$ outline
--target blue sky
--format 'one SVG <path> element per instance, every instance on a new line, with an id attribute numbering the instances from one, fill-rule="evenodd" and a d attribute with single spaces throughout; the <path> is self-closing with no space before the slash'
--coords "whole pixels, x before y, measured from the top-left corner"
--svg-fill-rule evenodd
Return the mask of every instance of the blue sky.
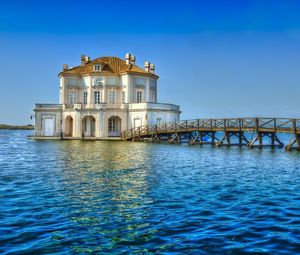
<path id="1" fill-rule="evenodd" d="M 144 61 L 148 60 L 154 63 L 159 77 L 159 101 L 179 104 L 183 112 L 181 118 L 266 116 L 300 117 L 300 1 L 282 1 L 272 0 L 248 1 L 229 0 L 219 1 L 206 1 L 35 1 L 11 1 L 0 4 L 0 123 L 17 124 L 26 124 L 31 122 L 29 118 L 36 102 L 53 103 L 58 102 L 59 82 L 57 75 L 63 64 L 76 65 L 80 64 L 80 55 L 85 54 L 93 58 L 101 56 L 117 56 L 123 58 L 127 51 L 136 55 L 138 65 L 143 66 Z"/>

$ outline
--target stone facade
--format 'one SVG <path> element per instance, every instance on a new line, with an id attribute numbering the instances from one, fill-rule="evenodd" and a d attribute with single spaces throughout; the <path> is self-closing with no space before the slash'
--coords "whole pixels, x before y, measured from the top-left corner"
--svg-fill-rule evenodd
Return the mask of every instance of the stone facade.
<path id="1" fill-rule="evenodd" d="M 64 137 L 74 138 L 91 137 L 97 138 L 119 137 L 121 131 L 132 128 L 144 125 L 163 124 L 167 122 L 173 122 L 180 119 L 180 111 L 179 106 L 171 104 L 163 104 L 157 103 L 157 81 L 159 77 L 154 72 L 155 66 L 149 62 L 145 62 L 145 68 L 143 69 L 135 65 L 135 56 L 130 54 L 126 54 L 125 60 L 115 57 L 102 57 L 91 60 L 88 56 L 81 55 L 81 65 L 70 68 L 65 64 L 63 67 L 63 71 L 59 73 L 60 85 L 60 104 L 36 104 L 35 111 L 35 137 L 59 137 L 62 133 Z"/>

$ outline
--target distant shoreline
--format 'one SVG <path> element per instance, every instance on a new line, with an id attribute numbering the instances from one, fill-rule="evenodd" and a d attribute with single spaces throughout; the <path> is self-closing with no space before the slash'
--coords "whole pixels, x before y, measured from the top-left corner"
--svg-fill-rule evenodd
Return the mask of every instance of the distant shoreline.
<path id="1" fill-rule="evenodd" d="M 0 130 L 6 129 L 7 130 L 33 130 L 34 128 L 34 126 L 32 125 L 12 125 L 0 124 Z"/>

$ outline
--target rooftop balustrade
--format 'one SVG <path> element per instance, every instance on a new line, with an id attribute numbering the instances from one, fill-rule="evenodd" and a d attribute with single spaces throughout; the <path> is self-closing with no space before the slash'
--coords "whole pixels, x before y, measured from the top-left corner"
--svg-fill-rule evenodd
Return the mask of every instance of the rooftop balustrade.
<path id="1" fill-rule="evenodd" d="M 39 103 L 35 104 L 35 109 L 62 109 L 63 107 L 63 105 L 61 104 L 42 104 Z"/>

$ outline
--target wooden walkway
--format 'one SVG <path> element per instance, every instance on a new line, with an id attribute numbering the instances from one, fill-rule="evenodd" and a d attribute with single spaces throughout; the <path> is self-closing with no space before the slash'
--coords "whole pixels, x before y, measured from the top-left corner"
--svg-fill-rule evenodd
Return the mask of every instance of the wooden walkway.
<path id="1" fill-rule="evenodd" d="M 226 119 L 201 119 L 189 120 L 171 123 L 167 123 L 159 126 L 155 125 L 152 126 L 148 125 L 123 131 L 121 134 L 121 138 L 126 141 L 136 141 L 147 140 L 150 142 L 157 142 L 166 141 L 169 143 L 178 143 L 187 142 L 191 145 L 198 144 L 211 144 L 215 146 L 230 146 L 234 145 L 243 146 L 248 146 L 248 148 L 269 146 L 274 147 L 283 147 L 284 143 L 279 139 L 278 134 L 281 133 L 285 133 L 290 135 L 290 141 L 284 146 L 287 151 L 294 149 L 300 150 L 300 119 L 276 118 L 234 118 L 230 119 Z"/>

